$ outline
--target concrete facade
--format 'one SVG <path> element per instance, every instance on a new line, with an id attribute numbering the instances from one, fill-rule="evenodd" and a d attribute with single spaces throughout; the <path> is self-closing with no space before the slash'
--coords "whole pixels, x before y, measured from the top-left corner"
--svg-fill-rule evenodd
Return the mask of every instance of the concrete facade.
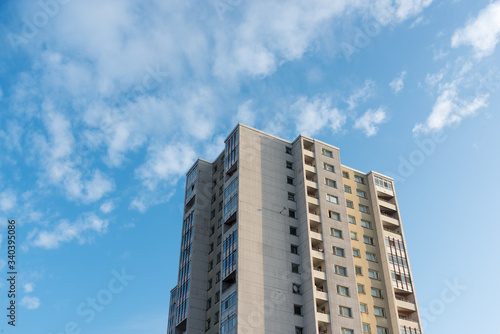
<path id="1" fill-rule="evenodd" d="M 199 159 L 187 174 L 183 235 L 178 284 L 171 293 L 168 334 L 193 333 L 277 333 L 334 333 L 421 334 L 421 325 L 396 197 L 392 179 L 374 172 L 366 174 L 341 165 L 339 149 L 311 138 L 300 135 L 293 143 L 239 124 L 226 139 L 226 148 L 213 163 Z"/>

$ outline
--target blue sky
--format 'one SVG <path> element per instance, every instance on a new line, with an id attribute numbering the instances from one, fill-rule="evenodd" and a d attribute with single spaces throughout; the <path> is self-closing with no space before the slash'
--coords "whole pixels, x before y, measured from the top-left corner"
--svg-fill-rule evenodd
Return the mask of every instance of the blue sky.
<path id="1" fill-rule="evenodd" d="M 64 333 L 80 329 L 82 333 L 164 333 L 167 320 L 169 291 L 176 283 L 185 172 L 198 156 L 213 160 L 222 149 L 224 138 L 238 121 L 292 141 L 301 132 L 341 148 L 342 164 L 367 172 L 373 170 L 394 176 L 407 240 L 419 304 L 424 317 L 425 333 L 488 332 L 497 327 L 493 317 L 484 317 L 497 306 L 498 289 L 491 289 L 491 279 L 500 273 L 497 259 L 499 227 L 494 213 L 499 163 L 500 64 L 499 59 L 500 1 L 428 0 L 321 1 L 229 0 L 192 1 L 42 0 L 0 2 L 0 227 L 1 243 L 0 272 L 5 276 L 7 218 L 18 220 L 18 328 L 7 328 L 4 317 L 0 326 L 4 333 Z M 6 293 L 1 293 L 0 303 L 7 303 Z M 8 284 L 2 279 L 0 289 L 5 292 Z"/>

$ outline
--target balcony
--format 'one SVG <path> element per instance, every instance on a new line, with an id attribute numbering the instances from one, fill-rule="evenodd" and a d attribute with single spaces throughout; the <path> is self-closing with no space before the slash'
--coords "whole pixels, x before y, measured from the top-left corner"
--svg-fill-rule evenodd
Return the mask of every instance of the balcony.
<path id="1" fill-rule="evenodd" d="M 321 242 L 323 241 L 323 238 L 321 233 L 313 232 L 311 230 L 310 235 L 311 239 L 317 240 Z"/>
<path id="2" fill-rule="evenodd" d="M 324 252 L 322 251 L 312 250 L 311 253 L 312 257 L 318 259 L 324 260 L 325 258 Z"/>
<path id="3" fill-rule="evenodd" d="M 398 311 L 409 312 L 415 312 L 416 310 L 416 305 L 412 302 L 407 301 L 405 300 L 401 300 L 397 298 L 396 299 L 396 306 L 398 310 Z"/>
<path id="4" fill-rule="evenodd" d="M 324 292 L 323 292 L 316 290 L 315 292 L 315 296 L 317 300 L 321 300 L 327 302 L 328 300 L 328 293 Z"/>
<path id="5" fill-rule="evenodd" d="M 304 167 L 306 171 L 309 171 L 313 173 L 316 173 L 316 168 L 315 159 L 309 156 L 305 156 L 304 159 Z"/>
<path id="6" fill-rule="evenodd" d="M 385 210 L 384 209 L 395 212 L 397 211 L 396 205 L 385 200 L 379 197 L 379 204 L 381 208 L 381 210 Z"/>
<path id="7" fill-rule="evenodd" d="M 398 219 L 394 218 L 390 215 L 384 212 L 381 212 L 381 218 L 384 225 L 391 224 L 395 226 L 400 226 L 399 221 Z"/>
<path id="8" fill-rule="evenodd" d="M 321 233 L 321 223 L 318 221 L 312 220 L 311 218 L 310 223 L 310 231 L 312 232 Z"/>
<path id="9" fill-rule="evenodd" d="M 307 194 L 308 202 L 314 204 L 318 206 L 319 204 L 319 194 L 318 190 L 314 187 L 307 186 Z"/>
<path id="10" fill-rule="evenodd" d="M 399 228 L 395 228 L 391 225 L 384 225 L 383 228 L 383 230 L 397 235 L 401 235 L 401 232 Z"/>
<path id="11" fill-rule="evenodd" d="M 313 275 L 315 279 L 324 280 L 326 281 L 326 273 L 324 271 L 318 270 L 316 269 L 318 268 L 314 268 L 313 271 Z"/>

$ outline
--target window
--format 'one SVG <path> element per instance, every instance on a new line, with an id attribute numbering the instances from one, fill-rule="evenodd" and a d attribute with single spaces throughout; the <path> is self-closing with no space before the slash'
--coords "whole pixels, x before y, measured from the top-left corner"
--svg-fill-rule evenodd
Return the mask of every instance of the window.
<path id="1" fill-rule="evenodd" d="M 366 254 L 366 258 L 368 261 L 377 262 L 376 254 L 370 253 L 367 252 Z"/>
<path id="2" fill-rule="evenodd" d="M 215 227 L 213 226 L 211 226 L 210 235 L 211 237 L 215 232 Z"/>
<path id="3" fill-rule="evenodd" d="M 342 276 L 347 276 L 347 268 L 337 265 L 335 265 L 335 273 Z"/>
<path id="4" fill-rule="evenodd" d="M 362 303 L 360 303 L 360 311 L 363 313 L 368 313 L 367 305 Z"/>
<path id="5" fill-rule="evenodd" d="M 358 240 L 357 235 L 357 233 L 355 232 L 350 232 L 350 236 L 352 240 Z"/>
<path id="6" fill-rule="evenodd" d="M 357 289 L 359 294 L 360 293 L 365 294 L 365 292 L 364 285 L 360 284 L 357 284 Z"/>
<path id="7" fill-rule="evenodd" d="M 299 271 L 299 264 L 292 263 L 291 265 L 291 269 L 292 273 L 297 273 L 298 275 Z"/>
<path id="8" fill-rule="evenodd" d="M 292 226 L 290 226 L 290 234 L 294 236 L 297 236 L 297 228 Z"/>
<path id="9" fill-rule="evenodd" d="M 357 267 L 356 265 L 355 270 L 356 275 L 362 275 L 362 268 L 358 266 Z"/>
<path id="10" fill-rule="evenodd" d="M 340 221 L 340 214 L 336 212 L 330 211 L 329 212 L 329 218 L 333 218 L 332 219 Z"/>
<path id="11" fill-rule="evenodd" d="M 392 186 L 392 182 L 385 180 L 382 179 L 376 176 L 375 177 L 375 184 L 378 186 L 383 187 L 387 189 L 392 191 L 393 190 Z"/>
<path id="12" fill-rule="evenodd" d="M 223 201 L 221 201 L 218 206 L 218 211 L 221 211 L 223 207 Z"/>
<path id="13" fill-rule="evenodd" d="M 367 195 L 368 194 L 364 191 L 358 189 L 356 190 L 357 196 L 364 198 L 368 198 Z"/>
<path id="14" fill-rule="evenodd" d="M 214 324 L 217 324 L 219 321 L 219 312 L 216 312 L 214 315 Z"/>
<path id="15" fill-rule="evenodd" d="M 294 183 L 294 178 L 292 177 L 287 176 L 287 184 L 293 185 Z"/>
<path id="16" fill-rule="evenodd" d="M 342 172 L 343 177 L 349 179 L 349 173 L 345 171 Z"/>
<path id="17" fill-rule="evenodd" d="M 350 329 L 342 328 L 341 330 L 341 334 L 354 334 L 354 330 Z"/>
<path id="18" fill-rule="evenodd" d="M 222 235 L 219 235 L 217 239 L 217 245 L 220 245 L 222 240 Z"/>
<path id="19" fill-rule="evenodd" d="M 346 206 L 349 208 L 354 208 L 353 202 L 349 200 L 346 200 Z"/>
<path id="20" fill-rule="evenodd" d="M 363 178 L 359 176 L 355 175 L 354 177 L 355 181 L 359 183 L 364 184 L 364 178 Z"/>
<path id="21" fill-rule="evenodd" d="M 294 218 L 296 218 L 296 214 L 295 210 L 290 209 L 288 210 L 289 214 L 289 217 Z"/>
<path id="22" fill-rule="evenodd" d="M 289 161 L 286 161 L 286 168 L 291 169 L 293 169 L 293 163 Z"/>
<path id="23" fill-rule="evenodd" d="M 323 148 L 322 150 L 322 154 L 331 158 L 333 158 L 333 152 L 329 150 Z"/>
<path id="24" fill-rule="evenodd" d="M 335 237 L 339 238 L 343 238 L 343 236 L 342 231 L 337 229 L 331 228 L 331 234 Z"/>
<path id="25" fill-rule="evenodd" d="M 217 256 L 217 263 L 220 263 L 221 259 L 221 253 L 218 253 Z"/>
<path id="26" fill-rule="evenodd" d="M 382 291 L 381 289 L 373 288 L 372 286 L 371 290 L 371 294 L 373 297 L 382 298 Z"/>
<path id="27" fill-rule="evenodd" d="M 348 287 L 337 285 L 337 293 L 344 296 L 350 296 L 349 289 Z"/>
<path id="28" fill-rule="evenodd" d="M 223 173 L 221 170 L 221 173 L 219 175 L 219 180 L 222 180 L 223 178 Z"/>
<path id="29" fill-rule="evenodd" d="M 295 194 L 293 193 L 288 192 L 288 200 L 295 201 L 295 197 L 294 199 Z"/>
<path id="30" fill-rule="evenodd" d="M 211 326 L 211 319 L 207 319 L 209 320 L 206 320 L 206 330 L 209 330 Z"/>
<path id="31" fill-rule="evenodd" d="M 380 280 L 379 273 L 376 271 L 369 269 L 368 271 L 369 277 L 373 279 Z"/>
<path id="32" fill-rule="evenodd" d="M 351 216 L 348 216 L 348 219 L 349 223 L 353 224 L 357 224 L 356 223 L 355 217 Z"/>
<path id="33" fill-rule="evenodd" d="M 216 282 L 217 284 L 220 280 L 220 272 L 221 271 L 217 272 L 216 277 Z"/>
<path id="34" fill-rule="evenodd" d="M 300 294 L 301 292 L 300 293 L 300 288 L 301 286 L 297 284 L 293 283 L 292 286 L 292 292 L 295 294 Z"/>
<path id="35" fill-rule="evenodd" d="M 285 150 L 286 154 L 292 154 L 292 148 L 290 147 L 285 147 Z"/>
<path id="36" fill-rule="evenodd" d="M 364 213 L 370 214 L 370 212 L 369 207 L 361 204 L 359 204 L 359 210 Z"/>
<path id="37" fill-rule="evenodd" d="M 212 283 L 212 279 L 210 279 L 209 281 L 208 279 L 207 290 L 210 290 L 212 288 L 213 284 Z"/>
<path id="38" fill-rule="evenodd" d="M 216 200 L 216 195 L 214 195 L 216 194 L 212 195 L 211 202 L 212 205 Z"/>
<path id="39" fill-rule="evenodd" d="M 212 242 L 209 247 L 210 247 L 210 254 L 214 249 L 214 243 Z"/>
<path id="40" fill-rule="evenodd" d="M 335 172 L 334 166 L 330 164 L 327 163 L 323 163 L 324 169 L 331 172 Z"/>
<path id="41" fill-rule="evenodd" d="M 291 245 L 291 253 L 294 254 L 298 254 L 298 246 L 294 245 Z"/>
<path id="42" fill-rule="evenodd" d="M 368 333 L 372 332 L 370 330 L 370 325 L 368 324 L 363 323 L 362 325 L 362 329 L 363 333 Z"/>
<path id="43" fill-rule="evenodd" d="M 207 310 L 211 308 L 212 302 L 211 298 L 210 297 L 207 301 L 207 307 L 206 308 Z"/>
<path id="44" fill-rule="evenodd" d="M 215 209 L 211 211 L 210 219 L 213 219 L 215 216 Z"/>
<path id="45" fill-rule="evenodd" d="M 333 254 L 337 255 L 338 256 L 345 257 L 345 250 L 343 248 L 335 247 L 334 245 L 333 250 Z"/>
<path id="46" fill-rule="evenodd" d="M 298 305 L 295 304 L 294 307 L 294 314 L 297 315 L 302 315 L 302 306 Z"/>
<path id="47" fill-rule="evenodd" d="M 363 239 L 365 244 L 374 245 L 374 239 L 372 237 L 364 236 L 363 235 Z"/>
<path id="48" fill-rule="evenodd" d="M 213 261 L 210 261 L 208 265 L 208 269 L 209 271 L 213 269 Z"/>
<path id="49" fill-rule="evenodd" d="M 389 332 L 387 328 L 379 327 L 377 325 L 377 334 L 389 334 Z"/>
<path id="50" fill-rule="evenodd" d="M 344 185 L 344 191 L 347 193 L 351 193 L 352 191 L 350 186 Z"/>
<path id="51" fill-rule="evenodd" d="M 295 327 L 295 334 L 303 334 L 303 328 L 297 327 Z"/>
<path id="52" fill-rule="evenodd" d="M 348 307 L 343 306 L 339 306 L 339 315 L 341 315 L 347 317 L 352 317 L 352 309 Z"/>
<path id="53" fill-rule="evenodd" d="M 365 220 L 361 220 L 361 226 L 365 228 L 370 229 L 372 228 L 371 222 Z"/>
<path id="54" fill-rule="evenodd" d="M 223 192 L 223 188 L 222 185 L 219 189 L 219 194 L 220 196 Z"/>
<path id="55" fill-rule="evenodd" d="M 328 194 L 326 196 L 326 200 L 329 202 L 336 204 L 338 204 L 338 197 Z"/>
<path id="56" fill-rule="evenodd" d="M 385 310 L 383 308 L 377 307 L 375 305 L 374 310 L 374 314 L 377 316 L 381 317 L 385 317 Z"/>
<path id="57" fill-rule="evenodd" d="M 222 218 L 219 218 L 218 223 L 218 228 L 222 226 Z"/>
<path id="58" fill-rule="evenodd" d="M 228 311 L 230 310 L 236 305 L 237 301 L 236 292 L 232 293 L 232 294 L 222 301 L 221 306 L 221 313 L 223 314 Z"/>
<path id="59" fill-rule="evenodd" d="M 328 186 L 332 187 L 337 188 L 336 180 L 335 182 L 334 180 L 327 178 L 325 178 L 325 184 Z"/>
<path id="60" fill-rule="evenodd" d="M 360 250 L 358 249 L 353 249 L 353 256 L 356 257 L 360 258 Z"/>

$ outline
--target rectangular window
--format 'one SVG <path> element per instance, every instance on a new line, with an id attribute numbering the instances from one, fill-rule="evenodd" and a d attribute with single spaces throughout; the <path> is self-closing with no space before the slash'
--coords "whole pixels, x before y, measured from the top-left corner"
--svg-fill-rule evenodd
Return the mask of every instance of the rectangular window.
<path id="1" fill-rule="evenodd" d="M 392 183 L 393 182 L 389 181 L 380 178 L 376 176 L 375 176 L 375 184 L 378 186 L 383 187 L 387 189 L 392 191 L 393 190 Z"/>
<path id="2" fill-rule="evenodd" d="M 366 254 L 366 258 L 368 261 L 377 262 L 377 259 L 376 254 L 370 253 L 367 252 Z"/>
<path id="3" fill-rule="evenodd" d="M 322 154 L 328 157 L 333 158 L 333 152 L 329 150 L 322 148 Z"/>
<path id="4" fill-rule="evenodd" d="M 368 271 L 369 277 L 373 279 L 380 280 L 379 273 L 376 271 L 369 269 Z"/>
<path id="5" fill-rule="evenodd" d="M 219 235 L 217 239 L 217 245 L 220 245 L 222 241 L 222 235 Z"/>
<path id="6" fill-rule="evenodd" d="M 207 290 L 210 290 L 212 288 L 213 284 L 212 283 L 212 279 L 208 280 Z"/>
<path id="7" fill-rule="evenodd" d="M 368 333 L 372 332 L 370 330 L 370 325 L 368 324 L 363 323 L 362 325 L 362 329 L 363 333 Z"/>
<path id="8" fill-rule="evenodd" d="M 366 304 L 360 303 L 360 312 L 364 313 L 368 313 L 368 309 Z"/>
<path id="9" fill-rule="evenodd" d="M 217 256 L 217 264 L 220 263 L 221 259 L 221 253 L 218 253 Z"/>
<path id="10" fill-rule="evenodd" d="M 218 210 L 219 211 L 221 211 L 223 207 L 223 201 L 221 201 L 220 203 L 219 201 Z"/>
<path id="11" fill-rule="evenodd" d="M 349 179 L 349 173 L 345 171 L 343 171 L 342 174 L 344 178 Z"/>
<path id="12" fill-rule="evenodd" d="M 338 197 L 328 194 L 326 194 L 326 200 L 329 202 L 336 204 L 338 204 Z"/>
<path id="13" fill-rule="evenodd" d="M 364 191 L 358 189 L 356 190 L 357 196 L 364 198 L 368 198 L 367 195 L 368 194 Z"/>
<path id="14" fill-rule="evenodd" d="M 294 218 L 296 218 L 296 214 L 295 210 L 290 209 L 288 210 L 289 212 L 289 217 Z"/>
<path id="15" fill-rule="evenodd" d="M 210 254 L 214 249 L 214 244 L 213 241 L 210 245 Z"/>
<path id="16" fill-rule="evenodd" d="M 343 306 L 339 306 L 339 315 L 347 317 L 352 317 L 352 309 L 348 307 Z"/>
<path id="17" fill-rule="evenodd" d="M 223 188 L 222 185 L 219 189 L 219 194 L 220 196 L 223 192 Z"/>
<path id="18" fill-rule="evenodd" d="M 350 186 L 344 185 L 344 191 L 347 193 L 351 193 L 352 191 Z"/>
<path id="19" fill-rule="evenodd" d="M 356 275 L 362 275 L 362 268 L 358 266 L 355 266 L 355 271 Z"/>
<path id="20" fill-rule="evenodd" d="M 295 227 L 290 226 L 289 231 L 290 229 L 290 234 L 294 236 L 297 236 L 297 228 Z"/>
<path id="21" fill-rule="evenodd" d="M 373 297 L 382 298 L 382 291 L 381 289 L 373 288 L 372 286 L 371 290 L 371 294 Z"/>
<path id="22" fill-rule="evenodd" d="M 293 163 L 289 161 L 286 161 L 286 168 L 291 169 L 293 169 Z"/>
<path id="23" fill-rule="evenodd" d="M 300 285 L 293 283 L 292 286 L 292 292 L 295 294 L 301 294 L 300 289 Z"/>
<path id="24" fill-rule="evenodd" d="M 334 166 L 330 164 L 327 163 L 323 163 L 324 169 L 331 172 L 335 172 Z"/>
<path id="25" fill-rule="evenodd" d="M 372 237 L 364 236 L 363 237 L 364 243 L 371 245 L 374 245 L 374 239 Z"/>
<path id="26" fill-rule="evenodd" d="M 336 212 L 330 211 L 329 212 L 329 218 L 331 218 L 335 220 L 340 221 L 340 214 Z"/>
<path id="27" fill-rule="evenodd" d="M 354 240 L 358 240 L 357 235 L 357 233 L 355 232 L 350 232 L 351 239 Z"/>
<path id="28" fill-rule="evenodd" d="M 296 245 L 291 245 L 291 253 L 294 254 L 298 254 L 298 246 Z"/>
<path id="29" fill-rule="evenodd" d="M 383 308 L 377 307 L 375 305 L 374 310 L 374 314 L 377 316 L 381 317 L 385 317 L 385 310 Z"/>
<path id="30" fill-rule="evenodd" d="M 293 193 L 288 192 L 288 200 L 295 201 L 295 197 L 294 199 L 295 194 Z"/>
<path id="31" fill-rule="evenodd" d="M 211 326 L 211 319 L 207 319 L 209 320 L 206 320 L 206 330 L 209 330 Z"/>
<path id="32" fill-rule="evenodd" d="M 346 200 L 346 206 L 349 208 L 354 208 L 353 202 L 349 200 Z"/>
<path id="33" fill-rule="evenodd" d="M 337 188 L 336 180 L 335 182 L 334 180 L 327 178 L 325 178 L 325 184 L 328 186 L 332 187 Z"/>
<path id="34" fill-rule="evenodd" d="M 358 293 L 366 294 L 365 293 L 364 285 L 361 284 L 357 284 Z"/>
<path id="35" fill-rule="evenodd" d="M 211 298 L 210 297 L 207 301 L 206 310 L 207 308 L 207 310 L 211 308 L 212 302 Z"/>
<path id="36" fill-rule="evenodd" d="M 370 212 L 369 207 L 361 204 L 359 204 L 359 211 L 360 211 L 364 213 L 370 214 Z"/>
<path id="37" fill-rule="evenodd" d="M 347 269 L 346 267 L 338 266 L 340 265 L 335 265 L 335 273 L 342 276 L 347 276 Z"/>
<path id="38" fill-rule="evenodd" d="M 223 301 L 221 304 L 221 314 L 223 314 L 228 311 L 232 309 L 235 305 L 236 306 L 237 301 L 236 292 L 233 293 L 225 299 Z"/>
<path id="39" fill-rule="evenodd" d="M 365 220 L 361 220 L 361 226 L 365 228 L 370 229 L 372 228 L 371 222 Z"/>
<path id="40" fill-rule="evenodd" d="M 287 176 L 287 184 L 293 185 L 294 184 L 294 180 L 293 177 L 291 177 Z"/>
<path id="41" fill-rule="evenodd" d="M 295 334 L 303 334 L 303 328 L 297 327 L 295 327 Z"/>
<path id="42" fill-rule="evenodd" d="M 353 249 L 353 256 L 356 257 L 360 258 L 360 250 L 358 249 Z"/>
<path id="43" fill-rule="evenodd" d="M 292 154 L 292 148 L 290 147 L 285 147 L 285 150 L 286 154 Z"/>
<path id="44" fill-rule="evenodd" d="M 348 219 L 349 223 L 353 224 L 357 224 L 356 223 L 355 217 L 351 216 L 348 216 Z"/>
<path id="45" fill-rule="evenodd" d="M 297 273 L 298 275 L 299 271 L 299 264 L 292 263 L 291 265 L 291 269 L 292 273 Z"/>
<path id="46" fill-rule="evenodd" d="M 342 231 L 337 229 L 331 228 L 331 235 L 333 235 L 335 237 L 339 238 L 343 238 L 343 236 Z"/>
<path id="47" fill-rule="evenodd" d="M 297 315 L 302 315 L 302 306 L 298 305 L 295 304 L 294 307 L 294 314 Z"/>
<path id="48" fill-rule="evenodd" d="M 377 326 L 377 334 L 389 334 L 389 332 L 387 328 L 385 328 Z"/>
<path id="49" fill-rule="evenodd" d="M 337 293 L 344 296 L 350 296 L 349 289 L 348 287 L 337 285 Z"/>
<path id="50" fill-rule="evenodd" d="M 337 255 L 338 256 L 345 257 L 345 250 L 342 248 L 337 247 L 333 246 L 333 254 Z"/>
<path id="51" fill-rule="evenodd" d="M 354 334 L 354 330 L 350 329 L 342 328 L 341 330 L 341 334 Z"/>
<path id="52" fill-rule="evenodd" d="M 364 178 L 363 178 L 359 176 L 355 175 L 354 177 L 355 181 L 359 183 L 364 184 Z"/>
<path id="53" fill-rule="evenodd" d="M 215 210 L 216 209 L 212 210 L 210 215 L 210 219 L 213 219 L 215 216 Z"/>

